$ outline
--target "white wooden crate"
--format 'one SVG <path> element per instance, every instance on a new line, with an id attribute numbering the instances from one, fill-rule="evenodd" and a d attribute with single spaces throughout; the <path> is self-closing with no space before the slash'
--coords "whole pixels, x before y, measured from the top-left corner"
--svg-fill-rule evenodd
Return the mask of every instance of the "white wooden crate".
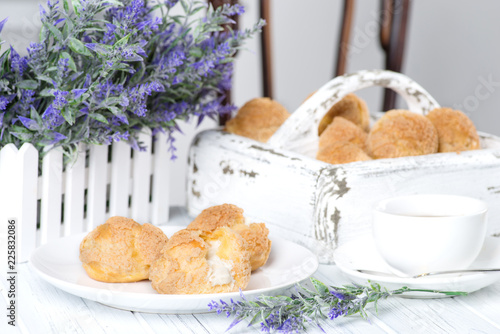
<path id="1" fill-rule="evenodd" d="M 481 133 L 481 150 L 458 153 L 443 153 L 421 156 L 358 162 L 340 165 L 332 165 L 314 159 L 317 147 L 317 125 L 328 109 L 349 92 L 374 85 L 379 85 L 394 89 L 407 101 L 410 110 L 424 114 L 439 105 L 422 87 L 401 74 L 379 70 L 367 71 L 335 78 L 321 88 L 293 114 L 266 144 L 218 130 L 203 131 L 194 140 L 190 150 L 188 164 L 188 212 L 194 216 L 206 207 L 223 203 L 233 203 L 244 208 L 247 215 L 269 224 L 270 228 L 287 238 L 302 244 L 315 251 L 323 262 L 331 263 L 334 259 L 332 253 L 336 246 L 366 233 L 371 233 L 371 213 L 376 203 L 385 198 L 405 194 L 428 193 L 444 193 L 471 196 L 484 200 L 490 205 L 488 234 L 500 233 L 500 138 Z"/>
<path id="2" fill-rule="evenodd" d="M 152 151 L 152 137 L 149 131 L 145 131 L 138 139 L 148 147 L 146 151 L 134 151 L 132 159 L 130 145 L 120 142 L 109 145 L 80 145 L 77 161 L 63 170 L 62 152 L 57 149 L 51 151 L 43 158 L 40 177 L 38 153 L 34 146 L 26 143 L 19 150 L 12 144 L 7 145 L 0 150 L 0 243 L 3 250 L 6 239 L 8 219 L 17 218 L 17 261 L 22 262 L 28 260 L 31 253 L 37 246 L 62 236 L 89 231 L 104 223 L 108 217 L 116 215 L 127 216 L 141 223 L 149 222 L 156 225 L 167 223 L 169 212 L 169 174 L 168 169 L 170 155 L 167 149 L 166 136 L 160 133 L 156 137 L 154 155 Z M 108 162 L 108 151 L 112 147 L 111 158 Z"/>

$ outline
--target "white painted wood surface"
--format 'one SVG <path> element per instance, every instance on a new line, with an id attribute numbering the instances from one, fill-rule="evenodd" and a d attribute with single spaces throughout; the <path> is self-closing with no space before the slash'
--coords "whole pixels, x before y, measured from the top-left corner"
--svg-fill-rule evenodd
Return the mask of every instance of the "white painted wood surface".
<path id="1" fill-rule="evenodd" d="M 169 315 L 129 312 L 107 307 L 100 304 L 76 297 L 55 288 L 39 278 L 26 263 L 19 265 L 19 288 L 18 310 L 23 329 L 20 333 L 166 333 L 223 333 L 231 321 L 223 315 L 207 314 L 185 315 Z M 370 323 L 358 316 L 322 321 L 321 324 L 327 333 L 500 333 L 500 282 L 491 286 L 467 296 L 432 300 L 426 299 L 415 299 L 395 298 L 379 302 L 378 314 L 373 307 L 368 309 Z M 340 285 L 349 283 L 334 265 L 321 265 L 314 277 L 330 285 Z M 181 208 L 172 208 L 170 223 L 187 225 L 191 220 Z M 258 327 L 247 328 L 245 321 L 227 333 L 260 333 Z M 0 287 L 1 291 L 0 306 L 6 302 L 5 287 L 5 280 L 1 279 Z M 0 332 L 4 334 L 5 319 L 1 319 Z M 307 333 L 323 333 L 310 326 Z"/>
<path id="2" fill-rule="evenodd" d="M 106 213 L 106 202 L 107 198 L 106 194 L 107 190 L 107 166 L 108 146 L 104 145 L 94 145 L 90 147 L 89 164 L 89 179 L 88 183 L 89 185 L 87 196 L 87 224 L 86 229 L 88 232 L 105 221 Z"/>
<path id="3" fill-rule="evenodd" d="M 124 216 L 128 216 L 129 212 L 129 202 L 131 171 L 131 147 L 126 143 L 122 142 L 113 143 L 112 151 L 111 174 L 111 183 L 110 190 L 111 194 L 110 205 L 110 215 L 113 216 L 117 215 Z"/>
<path id="4" fill-rule="evenodd" d="M 165 224 L 168 220 L 169 214 L 169 195 L 170 191 L 169 187 L 170 169 L 171 157 L 168 151 L 167 135 L 161 132 L 156 135 L 153 169 L 152 192 L 152 200 L 151 223 L 155 225 Z"/>
<path id="5" fill-rule="evenodd" d="M 74 163 L 66 168 L 66 179 L 64 196 L 64 235 L 67 236 L 85 231 L 84 220 L 85 168 L 86 158 L 86 145 L 80 144 L 78 147 L 78 158 Z"/>
<path id="6" fill-rule="evenodd" d="M 143 143 L 147 147 L 146 151 L 134 151 L 134 157 L 132 171 L 133 177 L 132 192 L 133 190 L 132 199 L 131 218 L 140 223 L 149 222 L 150 217 L 149 210 L 144 210 L 149 204 L 149 198 L 151 186 L 151 170 L 152 160 L 150 152 L 152 143 L 151 131 L 140 134 L 138 141 Z"/>
<path id="7" fill-rule="evenodd" d="M 62 151 L 55 149 L 47 153 L 42 163 L 42 196 L 45 200 L 41 204 L 41 217 L 40 221 L 41 237 L 41 243 L 44 244 L 60 237 L 61 227 L 61 215 L 62 181 L 63 158 Z"/>

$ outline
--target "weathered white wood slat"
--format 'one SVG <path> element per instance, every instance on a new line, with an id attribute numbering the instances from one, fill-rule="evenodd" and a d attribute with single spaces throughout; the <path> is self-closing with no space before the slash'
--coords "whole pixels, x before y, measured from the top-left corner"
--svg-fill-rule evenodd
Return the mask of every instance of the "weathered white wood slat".
<path id="1" fill-rule="evenodd" d="M 106 198 L 107 182 L 106 178 L 107 174 L 107 162 L 108 146 L 104 145 L 90 145 L 89 164 L 88 184 L 87 197 L 87 223 L 88 221 L 87 230 L 89 231 L 102 224 L 105 222 L 106 212 Z"/>
<path id="2" fill-rule="evenodd" d="M 115 309 L 77 297 L 56 288 L 40 279 L 26 263 L 19 268 L 18 282 L 19 298 L 18 296 L 19 314 L 29 333 L 88 333 L 105 334 L 114 333 L 118 334 L 125 333 L 142 333 L 142 326 L 132 312 Z"/>
<path id="3" fill-rule="evenodd" d="M 139 135 L 139 142 L 140 142 L 147 147 L 146 151 L 141 151 L 135 150 L 134 152 L 132 176 L 133 177 L 132 194 L 132 203 L 131 218 L 142 224 L 150 221 L 150 207 L 149 202 L 151 178 L 151 169 L 152 159 L 151 152 L 152 138 L 150 130 L 146 130 Z"/>
<path id="4" fill-rule="evenodd" d="M 155 225 L 161 225 L 168 222 L 169 210 L 169 195 L 170 191 L 169 187 L 170 169 L 170 154 L 168 151 L 167 136 L 161 132 L 155 135 L 155 145 L 152 187 L 152 202 L 151 223 Z"/>
<path id="5" fill-rule="evenodd" d="M 42 166 L 42 188 L 41 211 L 40 227 L 41 231 L 41 245 L 60 237 L 61 229 L 61 216 L 62 194 L 62 173 L 63 159 L 62 152 L 58 149 L 53 149 L 46 153 L 43 159 Z"/>
<path id="6" fill-rule="evenodd" d="M 80 144 L 78 147 L 78 159 L 72 164 L 67 166 L 65 175 L 66 179 L 64 197 L 64 236 L 79 233 L 84 231 L 84 202 L 85 178 L 86 145 Z"/>
<path id="7" fill-rule="evenodd" d="M 32 252 L 36 247 L 37 216 L 38 168 L 38 152 L 33 145 L 25 143 L 20 149 L 17 154 L 18 166 L 19 190 L 21 195 L 19 199 L 21 207 L 17 228 L 18 236 L 18 242 L 19 256 L 18 261 L 23 262 L 28 260 Z"/>
<path id="8" fill-rule="evenodd" d="M 131 165 L 131 148 L 126 142 L 114 142 L 112 148 L 111 176 L 110 189 L 110 216 L 129 216 L 129 201 L 130 187 Z"/>
<path id="9" fill-rule="evenodd" d="M 2 246 L 7 244 L 7 229 L 8 219 L 13 218 L 18 218 L 21 209 L 19 201 L 20 192 L 19 179 L 17 176 L 17 156 L 18 150 L 13 144 L 9 144 L 1 149 L 0 154 L 0 226 L 0 242 Z M 6 268 L 7 262 L 7 256 L 0 256 L 0 268 Z M 5 245 L 2 249 L 6 249 Z"/>
<path id="10" fill-rule="evenodd" d="M 480 290 L 469 295 L 465 298 L 456 299 L 458 302 L 465 307 L 470 313 L 474 314 L 488 322 L 497 328 L 500 334 L 500 282 L 497 283 L 485 289 Z"/>
<path id="11" fill-rule="evenodd" d="M 191 315 L 162 315 L 158 314 L 136 313 L 136 314 L 141 316 L 148 324 L 152 328 L 155 333 L 159 333 L 164 332 L 167 327 L 169 329 L 169 333 L 176 334 L 192 333 L 197 334 L 206 333 L 212 333 L 205 328 L 205 324 L 202 324 L 195 316 Z M 216 319 L 212 319 L 214 323 L 220 322 Z M 218 332 L 223 334 L 224 330 Z M 211 332 L 216 334 L 217 332 Z"/>

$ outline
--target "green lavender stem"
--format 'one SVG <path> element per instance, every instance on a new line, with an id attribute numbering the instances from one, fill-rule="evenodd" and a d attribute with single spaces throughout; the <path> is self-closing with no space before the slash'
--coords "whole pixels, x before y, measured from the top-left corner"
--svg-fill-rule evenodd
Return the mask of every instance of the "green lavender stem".
<path id="1" fill-rule="evenodd" d="M 369 282 L 368 286 L 353 284 L 340 287 L 328 286 L 311 277 L 314 290 L 309 289 L 301 285 L 296 285 L 296 293 L 289 296 L 260 296 L 254 301 L 248 301 L 241 292 L 242 301 L 219 302 L 213 301 L 208 305 L 210 310 L 214 310 L 219 314 L 235 317 L 228 329 L 229 330 L 244 319 L 251 319 L 248 326 L 260 323 L 262 332 L 297 333 L 305 329 L 307 324 L 314 324 L 320 328 L 319 320 L 327 318 L 333 320 L 338 317 L 359 314 L 367 320 L 367 314 L 365 309 L 368 304 L 373 303 L 377 311 L 378 301 L 393 296 L 413 292 L 423 292 L 439 294 L 450 296 L 460 296 L 467 295 L 467 292 L 455 291 L 444 291 L 428 289 L 413 289 L 406 287 L 390 291 L 375 283 Z"/>

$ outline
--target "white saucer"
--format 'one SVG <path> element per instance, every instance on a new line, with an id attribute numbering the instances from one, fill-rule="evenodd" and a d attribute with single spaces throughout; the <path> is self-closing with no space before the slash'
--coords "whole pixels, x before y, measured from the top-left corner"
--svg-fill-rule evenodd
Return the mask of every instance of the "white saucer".
<path id="1" fill-rule="evenodd" d="M 371 235 L 366 235 L 350 242 L 344 244 L 337 248 L 334 254 L 335 263 L 342 272 L 355 283 L 366 284 L 368 280 L 378 283 L 389 290 L 396 289 L 406 286 L 410 288 L 455 291 L 461 291 L 471 293 L 494 283 L 500 279 L 500 272 L 452 274 L 414 278 L 399 277 L 392 274 L 387 265 L 378 253 L 373 239 Z M 478 257 L 470 268 L 500 268 L 500 238 L 491 237 L 487 237 L 480 253 Z M 435 298 L 446 297 L 446 295 L 430 293 L 415 292 L 403 295 L 408 297 L 423 298 Z M 355 269 L 373 270 L 379 272 L 387 273 L 387 276 L 364 273 L 359 272 Z"/>
<path id="2" fill-rule="evenodd" d="M 201 313 L 209 312 L 208 304 L 213 300 L 223 299 L 227 301 L 233 299 L 240 300 L 239 292 L 215 294 L 183 295 L 166 295 L 158 294 L 151 286 L 151 282 L 147 280 L 133 283 L 107 283 L 95 281 L 88 276 L 84 270 L 79 259 L 79 246 L 86 233 L 56 239 L 36 249 L 31 256 L 30 263 L 40 277 L 56 287 L 72 294 L 113 307 L 132 311 L 174 314 Z M 270 295 L 283 293 L 285 289 L 311 276 L 318 269 L 318 261 L 316 256 L 309 250 L 299 245 L 275 236 L 271 232 L 272 248 L 267 264 L 253 272 L 249 283 L 244 292 L 245 296 L 251 298 L 264 294 Z M 174 232 L 184 228 L 177 226 L 167 226 L 161 228 L 169 238 Z"/>

